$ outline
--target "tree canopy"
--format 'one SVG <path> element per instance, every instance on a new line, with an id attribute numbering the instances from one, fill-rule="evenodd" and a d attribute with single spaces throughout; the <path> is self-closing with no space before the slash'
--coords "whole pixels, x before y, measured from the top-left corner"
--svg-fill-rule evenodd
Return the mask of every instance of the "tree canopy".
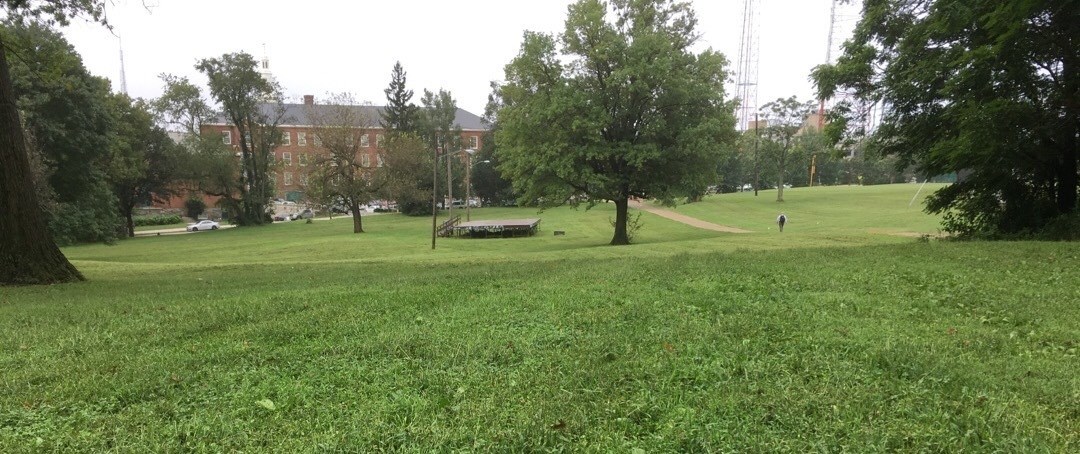
<path id="1" fill-rule="evenodd" d="M 266 210 L 273 193 L 272 157 L 274 149 L 283 137 L 278 127 L 285 115 L 279 87 L 264 78 L 257 70 L 257 61 L 249 54 L 242 52 L 223 55 L 219 58 L 202 59 L 196 67 L 207 76 L 211 95 L 221 106 L 227 122 L 237 128 L 239 134 L 240 160 L 240 180 L 235 187 L 239 194 L 239 206 L 235 208 L 234 219 L 239 225 L 255 225 L 270 222 L 270 217 Z"/>
<path id="2" fill-rule="evenodd" d="M 413 91 L 406 88 L 406 74 L 400 62 L 396 62 L 393 68 L 391 81 L 388 87 L 384 91 L 387 101 L 380 120 L 381 126 L 387 131 L 400 134 L 416 133 L 418 128 L 419 114 L 419 108 L 411 102 Z"/>
<path id="3" fill-rule="evenodd" d="M 627 244 L 627 208 L 630 197 L 655 198 L 671 204 L 678 197 L 700 191 L 713 182 L 722 144 L 735 138 L 734 103 L 724 98 L 727 60 L 711 48 L 696 54 L 690 48 L 697 42 L 696 18 L 688 3 L 666 0 L 580 0 L 569 7 L 564 31 L 560 35 L 526 32 L 518 55 L 505 68 L 505 82 L 496 88 L 499 170 L 512 181 L 522 201 L 545 204 L 613 201 L 616 206 L 615 232 L 611 244 Z"/>
<path id="4" fill-rule="evenodd" d="M 35 190 L 39 187 L 34 181 L 31 163 L 13 88 L 7 55 L 10 47 L 6 38 L 0 32 L 0 193 L 5 194 L 0 200 L 0 260 L 0 285 L 13 284 L 47 284 L 82 280 L 83 276 L 64 256 L 46 229 L 45 218 Z M 34 2 L 29 0 L 0 0 L 0 7 L 13 22 L 27 18 L 44 20 L 51 23 L 66 24 L 70 17 L 82 14 L 93 20 L 104 22 L 104 0 L 59 0 Z"/>
<path id="5" fill-rule="evenodd" d="M 813 111 L 813 101 L 799 102 L 797 97 L 781 98 L 766 104 L 761 108 L 761 118 L 766 123 L 760 132 L 761 152 L 776 168 L 777 202 L 783 202 L 784 185 L 790 164 L 805 156 L 814 144 L 817 133 L 812 127 L 804 127 L 808 114 Z"/>
<path id="6" fill-rule="evenodd" d="M 866 148 L 901 158 L 900 165 L 913 164 L 926 176 L 959 173 L 959 182 L 935 193 L 927 206 L 930 212 L 945 212 L 945 228 L 957 234 L 1017 233 L 1039 229 L 1061 216 L 1076 212 L 1080 123 L 1080 21 L 1075 20 L 1080 4 L 1077 0 L 935 0 L 865 0 L 863 16 L 837 63 L 816 68 L 813 75 L 821 96 L 828 97 L 843 89 L 862 101 L 882 103 L 887 108 L 878 129 L 864 138 Z"/>

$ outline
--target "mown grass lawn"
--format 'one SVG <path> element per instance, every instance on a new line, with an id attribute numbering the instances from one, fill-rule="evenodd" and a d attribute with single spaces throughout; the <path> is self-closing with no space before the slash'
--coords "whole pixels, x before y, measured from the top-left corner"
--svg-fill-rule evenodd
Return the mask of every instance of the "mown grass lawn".
<path id="1" fill-rule="evenodd" d="M 1080 270 L 1080 246 L 1067 243 L 1018 242 L 984 243 L 928 242 L 881 232 L 934 232 L 933 218 L 906 206 L 915 186 L 790 191 L 783 207 L 793 222 L 782 235 L 769 229 L 778 207 L 739 194 L 718 196 L 676 210 L 755 232 L 726 234 L 690 228 L 646 213 L 635 246 L 609 248 L 611 207 L 546 210 L 537 238 L 483 240 L 439 239 L 438 250 L 430 251 L 430 220 L 384 215 L 365 217 L 366 234 L 352 235 L 348 219 L 133 239 L 111 246 L 88 245 L 64 249 L 90 281 L 49 287 L 0 288 L 0 452 L 52 450 L 193 451 L 635 451 L 1076 451 L 1080 438 Z M 536 217 L 534 209 L 474 209 L 473 218 Z M 830 214 L 833 227 L 818 227 L 813 213 Z M 879 212 L 878 224 L 860 215 Z"/>

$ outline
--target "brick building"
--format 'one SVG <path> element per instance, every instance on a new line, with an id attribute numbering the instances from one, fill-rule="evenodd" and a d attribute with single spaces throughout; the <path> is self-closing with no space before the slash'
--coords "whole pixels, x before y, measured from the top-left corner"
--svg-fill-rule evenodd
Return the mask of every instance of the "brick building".
<path id="1" fill-rule="evenodd" d="M 281 144 L 274 149 L 275 175 L 275 198 L 296 201 L 302 200 L 307 166 L 314 162 L 314 156 L 325 152 L 317 142 L 314 123 L 309 117 L 309 112 L 319 113 L 320 105 L 314 103 L 314 96 L 305 95 L 303 104 L 284 104 L 284 114 L 279 128 L 283 134 Z M 363 116 L 371 120 L 371 127 L 360 135 L 361 162 L 380 163 L 379 151 L 387 134 L 379 124 L 383 106 L 355 106 Z M 465 148 L 480 149 L 484 135 L 489 129 L 478 116 L 458 107 L 454 124 L 462 130 L 462 142 Z M 201 126 L 201 133 L 220 135 L 223 143 L 239 151 L 239 134 L 236 128 L 220 118 Z"/>

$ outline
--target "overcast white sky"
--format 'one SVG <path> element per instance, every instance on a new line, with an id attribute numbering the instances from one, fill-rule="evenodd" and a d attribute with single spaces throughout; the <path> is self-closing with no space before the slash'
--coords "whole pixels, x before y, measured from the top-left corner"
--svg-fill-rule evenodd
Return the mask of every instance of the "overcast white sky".
<path id="1" fill-rule="evenodd" d="M 394 61 L 402 61 L 417 104 L 424 89 L 451 91 L 460 108 L 482 115 L 491 81 L 503 79 L 503 67 L 517 54 L 523 31 L 560 32 L 571 0 L 438 0 L 348 1 L 322 0 L 293 1 L 217 0 L 116 0 L 107 12 L 115 34 L 122 38 L 128 90 L 131 96 L 149 98 L 160 96 L 162 87 L 157 75 L 165 73 L 188 76 L 194 83 L 205 84 L 205 80 L 193 67 L 199 59 L 245 50 L 261 60 L 264 43 L 271 69 L 289 101 L 297 102 L 307 93 L 323 99 L 328 93 L 351 92 L 356 98 L 382 106 Z M 760 40 L 759 103 L 796 94 L 805 101 L 814 97 L 808 75 L 811 68 L 825 60 L 831 0 L 759 0 Z M 692 3 L 698 16 L 701 44 L 722 51 L 734 65 L 738 52 L 743 0 L 697 0 Z M 110 78 L 116 91 L 120 88 L 119 40 L 99 25 L 75 23 L 63 31 L 93 74 Z M 853 16 L 842 16 L 849 30 Z M 833 38 L 838 44 L 846 35 Z"/>

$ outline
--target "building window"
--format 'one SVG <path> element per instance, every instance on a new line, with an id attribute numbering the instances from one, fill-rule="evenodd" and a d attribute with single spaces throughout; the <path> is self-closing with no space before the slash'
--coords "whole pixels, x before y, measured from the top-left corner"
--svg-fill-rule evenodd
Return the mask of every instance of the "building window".
<path id="1" fill-rule="evenodd" d="M 301 185 L 306 187 L 308 184 L 308 178 L 306 174 L 301 174 L 300 179 L 300 183 Z"/>
<path id="2" fill-rule="evenodd" d="M 314 146 L 318 147 L 322 147 L 322 142 L 320 134 L 314 132 L 313 136 L 313 140 Z"/>
<path id="3" fill-rule="evenodd" d="M 367 133 L 365 133 L 360 136 L 360 146 L 365 148 L 370 146 L 369 143 L 369 137 Z"/>
<path id="4" fill-rule="evenodd" d="M 382 148 L 383 148 L 384 139 L 384 135 L 382 134 L 377 134 L 376 137 L 376 147 L 381 149 Z"/>
<path id="5" fill-rule="evenodd" d="M 370 165 L 370 156 L 366 153 L 365 153 L 361 155 L 361 166 L 365 168 L 369 167 Z"/>
<path id="6" fill-rule="evenodd" d="M 377 166 L 379 167 L 383 167 L 384 163 L 383 158 L 381 154 L 377 154 L 376 156 L 377 160 Z"/>
<path id="7" fill-rule="evenodd" d="M 232 136 L 231 131 L 222 131 L 222 138 L 223 144 L 230 145 L 232 144 Z"/>
<path id="8" fill-rule="evenodd" d="M 469 148 L 474 149 L 474 150 L 478 149 L 478 137 L 476 136 L 470 136 L 469 139 Z"/>
<path id="9" fill-rule="evenodd" d="M 297 135 L 297 145 L 300 146 L 306 146 L 307 144 L 307 134 L 304 132 L 298 132 Z"/>
<path id="10" fill-rule="evenodd" d="M 284 184 L 287 185 L 291 185 L 292 183 L 292 173 L 290 172 L 286 172 L 283 174 Z"/>
<path id="11" fill-rule="evenodd" d="M 306 166 L 308 162 L 308 154 L 306 153 L 298 153 L 298 161 L 300 166 Z"/>
<path id="12" fill-rule="evenodd" d="M 292 165 L 292 156 L 290 152 L 283 152 L 282 155 L 282 160 L 285 165 L 290 166 Z"/>
<path id="13" fill-rule="evenodd" d="M 282 141 L 281 145 L 287 146 L 291 145 L 291 136 L 290 132 L 286 131 L 285 130 L 282 134 Z"/>
<path id="14" fill-rule="evenodd" d="M 249 148 L 253 146 L 253 144 L 250 132 L 245 132 L 244 136 L 244 140 L 247 145 Z"/>

